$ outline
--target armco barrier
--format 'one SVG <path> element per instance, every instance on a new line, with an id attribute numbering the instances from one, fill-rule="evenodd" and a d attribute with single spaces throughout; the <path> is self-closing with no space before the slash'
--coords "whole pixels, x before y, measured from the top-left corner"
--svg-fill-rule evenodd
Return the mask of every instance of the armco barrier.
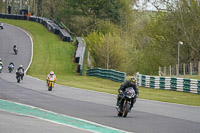
<path id="1" fill-rule="evenodd" d="M 124 72 L 117 71 L 110 69 L 94 68 L 90 69 L 87 69 L 86 71 L 86 75 L 89 76 L 95 76 L 101 78 L 108 79 L 118 82 L 124 82 L 126 78 L 126 73 Z"/>
<path id="2" fill-rule="evenodd" d="M 182 78 L 168 77 L 152 76 L 144 75 L 137 73 L 137 85 L 140 86 L 149 88 L 160 89 L 170 90 L 177 91 L 192 93 L 200 94 L 200 80 L 194 79 L 186 79 Z"/>
<path id="3" fill-rule="evenodd" d="M 28 20 L 35 22 L 37 22 L 44 25 L 47 29 L 55 34 L 59 35 L 62 40 L 63 41 L 68 42 L 72 42 L 73 40 L 70 34 L 61 26 L 54 21 L 48 18 L 35 16 L 30 16 L 30 19 Z M 13 14 L 6 14 L 0 13 L 0 18 L 12 19 L 23 20 L 27 20 L 27 17 L 23 15 Z"/>
<path id="4" fill-rule="evenodd" d="M 85 40 L 81 37 L 76 37 L 77 41 L 77 46 L 78 44 L 75 56 L 75 62 L 79 64 L 78 65 L 77 72 L 81 74 L 79 75 L 82 75 L 83 64 L 85 52 L 86 46 Z"/>
<path id="5" fill-rule="evenodd" d="M 62 40 L 62 41 L 67 42 L 72 42 L 73 40 L 70 34 L 61 26 L 54 21 L 50 19 L 43 17 L 34 16 L 30 16 L 30 21 L 37 22 L 43 25 L 50 31 L 59 36 Z M 77 40 L 78 44 L 76 53 L 75 58 L 76 61 L 74 62 L 78 63 L 78 67 L 77 72 L 81 74 L 79 75 L 82 75 L 82 70 L 83 66 L 84 56 L 85 52 L 86 44 L 83 38 L 79 37 L 77 37 Z M 5 14 L 0 13 L 0 18 L 14 19 L 18 19 L 23 20 L 21 19 L 27 20 L 27 17 L 22 15 Z"/>

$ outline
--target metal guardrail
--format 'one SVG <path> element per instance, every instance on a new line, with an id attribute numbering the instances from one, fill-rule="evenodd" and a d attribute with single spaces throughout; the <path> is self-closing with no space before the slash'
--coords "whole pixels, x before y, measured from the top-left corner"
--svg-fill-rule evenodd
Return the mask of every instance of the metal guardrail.
<path id="1" fill-rule="evenodd" d="M 36 22 L 43 24 L 44 26 L 55 34 L 59 35 L 62 40 L 63 41 L 68 42 L 72 42 L 72 38 L 71 36 L 64 28 L 57 24 L 52 20 L 44 17 L 30 16 L 30 20 Z"/>
<path id="2" fill-rule="evenodd" d="M 52 20 L 44 17 L 32 16 L 31 15 L 29 20 L 32 21 L 37 22 L 44 25 L 47 29 L 55 34 L 59 35 L 62 40 L 63 41 L 67 42 L 71 42 L 73 41 L 72 38 L 68 32 L 61 26 L 57 24 Z M 79 64 L 78 65 L 77 72 L 81 74 L 79 75 L 82 75 L 83 64 L 85 51 L 86 45 L 86 44 L 83 38 L 79 37 L 77 37 L 77 48 L 75 58 L 75 62 Z M 21 15 L 15 14 L 17 15 L 9 14 L 4 14 L 0 13 L 0 18 L 14 19 L 27 20 L 27 17 L 23 15 Z"/>
<path id="3" fill-rule="evenodd" d="M 29 20 L 32 21 L 37 22 L 44 25 L 46 28 L 47 26 L 47 29 L 55 34 L 59 35 L 62 40 L 63 41 L 68 42 L 72 42 L 73 40 L 71 36 L 64 28 L 57 24 L 56 23 L 56 22 L 48 18 L 35 16 L 30 16 Z M 6 14 L 0 13 L 0 18 L 13 19 L 23 20 L 27 20 L 27 16 L 16 14 Z"/>
<path id="4" fill-rule="evenodd" d="M 101 78 L 108 79 L 118 82 L 124 82 L 126 78 L 126 73 L 124 72 L 117 71 L 110 69 L 94 68 L 90 69 L 87 69 L 86 71 L 86 75 L 89 76 L 95 76 Z"/>
<path id="5" fill-rule="evenodd" d="M 27 16 L 16 14 L 8 14 L 0 13 L 0 18 L 13 19 L 23 20 L 27 20 Z"/>
<path id="6" fill-rule="evenodd" d="M 80 73 L 81 76 L 82 74 L 83 69 L 82 71 L 83 68 L 84 58 L 86 46 L 85 40 L 81 37 L 76 37 L 77 41 L 77 48 L 75 56 L 75 62 L 79 64 L 78 65 L 77 72 Z"/>
<path id="7" fill-rule="evenodd" d="M 200 80 L 194 79 L 174 78 L 176 77 L 164 77 L 156 76 L 142 75 L 138 73 L 137 74 L 137 85 L 140 86 L 149 88 L 160 89 L 169 90 L 185 92 L 192 93 L 200 94 Z"/>

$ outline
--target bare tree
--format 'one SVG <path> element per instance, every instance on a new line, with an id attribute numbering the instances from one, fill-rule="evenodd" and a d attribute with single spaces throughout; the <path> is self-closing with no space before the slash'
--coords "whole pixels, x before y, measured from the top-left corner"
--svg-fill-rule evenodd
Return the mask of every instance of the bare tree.
<path id="1" fill-rule="evenodd" d="M 43 0 L 37 0 L 37 16 L 42 16 L 42 13 L 43 9 L 42 11 L 43 7 Z"/>

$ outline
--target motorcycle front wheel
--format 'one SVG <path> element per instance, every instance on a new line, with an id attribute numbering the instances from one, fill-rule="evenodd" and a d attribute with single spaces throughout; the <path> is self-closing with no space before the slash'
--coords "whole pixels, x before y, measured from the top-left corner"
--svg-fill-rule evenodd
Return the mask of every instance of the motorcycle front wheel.
<path id="1" fill-rule="evenodd" d="M 17 83 L 20 83 L 20 78 L 18 76 L 17 81 Z"/>
<path id="2" fill-rule="evenodd" d="M 52 91 L 52 84 L 51 82 L 49 88 L 48 86 L 48 91 Z"/>
<path id="3" fill-rule="evenodd" d="M 118 112 L 118 116 L 121 117 L 122 115 L 122 114 L 119 110 Z"/>
<path id="4" fill-rule="evenodd" d="M 122 113 L 123 117 L 126 117 L 130 109 L 130 103 L 127 102 L 124 106 L 123 109 L 123 115 Z"/>

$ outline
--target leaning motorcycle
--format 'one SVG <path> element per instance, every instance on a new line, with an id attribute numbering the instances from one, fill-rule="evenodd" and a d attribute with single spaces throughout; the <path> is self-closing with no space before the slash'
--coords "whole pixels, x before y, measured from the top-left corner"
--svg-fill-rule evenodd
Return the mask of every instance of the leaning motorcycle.
<path id="1" fill-rule="evenodd" d="M 0 74 L 2 71 L 3 67 L 4 66 L 0 65 Z"/>
<path id="2" fill-rule="evenodd" d="M 17 55 L 18 51 L 17 47 L 13 48 L 15 55 Z"/>
<path id="3" fill-rule="evenodd" d="M 120 107 L 119 105 L 118 113 L 117 111 L 118 116 L 121 116 L 126 117 L 129 112 L 131 111 L 131 102 L 133 102 L 135 97 L 136 96 L 135 91 L 132 87 L 128 87 L 128 89 L 127 87 L 122 95 L 121 101 L 122 100 Z"/>
<path id="4" fill-rule="evenodd" d="M 52 91 L 52 89 L 55 85 L 55 82 L 56 78 L 54 77 L 50 77 L 49 76 L 47 85 L 48 87 L 48 91 Z"/>
<path id="5" fill-rule="evenodd" d="M 16 78 L 18 83 L 20 83 L 20 81 L 21 81 L 24 74 L 23 70 L 21 69 L 17 72 L 16 73 Z"/>
<path id="6" fill-rule="evenodd" d="M 8 70 L 10 74 L 14 69 L 14 66 L 12 64 L 8 66 Z"/>

